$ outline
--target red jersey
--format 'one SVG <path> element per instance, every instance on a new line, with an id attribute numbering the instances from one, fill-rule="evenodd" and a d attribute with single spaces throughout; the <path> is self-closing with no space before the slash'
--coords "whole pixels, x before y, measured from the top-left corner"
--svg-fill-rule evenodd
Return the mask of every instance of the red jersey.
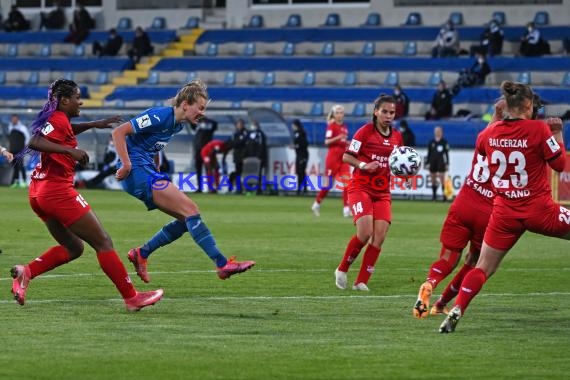
<path id="1" fill-rule="evenodd" d="M 73 189 L 76 161 L 70 156 L 66 154 L 41 152 L 40 157 L 40 161 L 35 168 L 31 176 L 32 181 L 29 193 L 30 196 L 45 195 L 54 195 L 63 190 Z M 44 126 L 41 131 L 42 137 L 54 143 L 77 149 L 77 141 L 69 119 L 64 112 L 56 110 L 50 117 Z"/>
<path id="2" fill-rule="evenodd" d="M 212 140 L 203 147 L 200 152 L 202 159 L 203 159 L 207 158 L 211 156 L 213 152 L 221 152 L 223 149 L 225 144 L 224 141 L 220 140 Z"/>
<path id="3" fill-rule="evenodd" d="M 355 134 L 346 152 L 352 155 L 362 162 L 368 163 L 374 161 L 378 161 L 380 165 L 379 169 L 374 172 L 365 171 L 355 168 L 352 175 L 350 185 L 352 187 L 358 187 L 362 189 L 372 189 L 383 192 L 390 192 L 390 182 L 391 174 L 388 161 L 390 155 L 395 147 L 404 145 L 401 133 L 393 128 L 390 128 L 390 132 L 388 136 L 384 136 L 375 128 L 374 124 L 370 122 L 361 127 Z"/>
<path id="4" fill-rule="evenodd" d="M 327 161 L 330 159 L 342 161 L 342 157 L 347 147 L 347 140 L 338 140 L 328 145 L 329 149 L 327 155 Z M 340 125 L 332 121 L 327 127 L 325 137 L 327 139 L 333 138 L 340 135 L 348 136 L 348 127 L 344 124 Z"/>
<path id="5" fill-rule="evenodd" d="M 454 202 L 459 202 L 463 203 L 476 204 L 480 211 L 490 214 L 492 210 L 495 193 L 490 181 L 491 177 L 487 159 L 475 151 L 472 161 L 471 169 L 459 193 Z"/>
<path id="6" fill-rule="evenodd" d="M 492 124 L 479 134 L 476 147 L 478 153 L 488 158 L 489 166 L 492 184 L 497 194 L 494 207 L 513 218 L 528 217 L 542 213 L 545 202 L 551 198 L 551 190 L 547 174 L 549 164 L 553 169 L 560 171 L 564 168 L 565 160 L 565 149 L 557 143 L 548 126 L 543 120 L 502 120 Z"/>

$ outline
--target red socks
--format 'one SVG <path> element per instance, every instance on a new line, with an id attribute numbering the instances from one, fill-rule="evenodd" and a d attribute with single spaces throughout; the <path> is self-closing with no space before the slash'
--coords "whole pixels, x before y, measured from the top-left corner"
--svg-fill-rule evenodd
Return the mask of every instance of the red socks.
<path id="1" fill-rule="evenodd" d="M 43 273 L 47 272 L 61 265 L 65 264 L 71 260 L 71 258 L 66 248 L 60 245 L 61 246 L 56 246 L 49 249 L 44 253 L 40 256 L 29 263 L 28 266 L 30 271 L 31 279 L 32 279 Z"/>
<path id="2" fill-rule="evenodd" d="M 133 285 L 123 264 L 120 260 L 116 252 L 113 249 L 112 251 L 100 252 L 97 253 L 97 258 L 101 267 L 105 273 L 112 281 L 121 294 L 124 299 L 130 298 L 136 296 L 136 291 Z"/>
<path id="3" fill-rule="evenodd" d="M 475 268 L 468 272 L 465 277 L 460 287 L 460 290 L 456 300 L 455 305 L 460 307 L 463 314 L 473 298 L 476 296 L 483 286 L 487 279 L 485 272 L 479 268 Z"/>
<path id="4" fill-rule="evenodd" d="M 315 201 L 320 204 L 324 198 L 328 195 L 329 191 L 329 189 L 327 188 L 322 188 L 317 195 Z M 326 187 L 328 186 L 323 186 Z"/>
<path id="5" fill-rule="evenodd" d="M 475 267 L 469 266 L 471 265 L 464 264 L 456 274 L 444 290 L 439 300 L 437 301 L 444 305 L 445 305 L 455 297 L 458 293 L 462 282 L 467 273 Z"/>
<path id="6" fill-rule="evenodd" d="M 364 247 L 365 243 L 360 242 L 356 235 L 354 235 L 349 242 L 347 246 L 342 260 L 337 270 L 344 272 L 348 272 L 350 266 L 358 256 L 362 248 Z"/>
<path id="7" fill-rule="evenodd" d="M 432 285 L 435 290 L 436 286 L 453 271 L 453 267 L 449 261 L 440 258 L 440 259 L 432 264 L 428 273 L 427 279 Z"/>
<path id="8" fill-rule="evenodd" d="M 362 283 L 367 284 L 371 276 L 375 269 L 375 264 L 380 254 L 380 248 L 375 247 L 369 244 L 366 250 L 365 250 L 360 270 L 356 280 L 355 279 L 355 284 Z"/>

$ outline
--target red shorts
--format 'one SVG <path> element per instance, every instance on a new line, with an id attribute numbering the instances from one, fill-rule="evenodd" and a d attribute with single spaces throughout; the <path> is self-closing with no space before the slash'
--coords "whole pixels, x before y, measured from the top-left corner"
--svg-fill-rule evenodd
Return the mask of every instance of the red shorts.
<path id="1" fill-rule="evenodd" d="M 68 227 L 77 221 L 88 212 L 92 209 L 90 206 L 78 192 L 74 190 L 71 190 L 64 194 L 59 194 L 56 196 L 34 196 L 29 198 L 30 204 L 33 210 L 43 222 L 54 219 L 58 221 L 63 225 Z"/>
<path id="2" fill-rule="evenodd" d="M 353 219 L 355 223 L 361 217 L 365 215 L 372 215 L 374 220 L 384 220 L 390 223 L 391 221 L 391 197 L 390 193 L 371 193 L 359 189 L 355 189 L 351 187 L 348 191 L 348 204 L 352 211 L 353 215 Z"/>
<path id="3" fill-rule="evenodd" d="M 483 205 L 470 204 L 463 202 L 460 203 L 454 202 L 451 206 L 442 228 L 440 239 L 443 246 L 452 250 L 462 251 L 469 242 L 471 246 L 471 251 L 476 252 L 480 251 L 483 239 L 490 215 L 492 211 L 492 207 L 483 207 Z"/>
<path id="4" fill-rule="evenodd" d="M 490 246 L 499 250 L 508 250 L 513 247 L 522 234 L 527 230 L 536 233 L 548 236 L 561 238 L 570 234 L 570 211 L 552 200 L 542 207 L 542 212 L 536 214 L 527 218 L 516 218 L 508 216 L 505 209 L 495 207 L 490 219 L 484 238 L 484 241 Z"/>

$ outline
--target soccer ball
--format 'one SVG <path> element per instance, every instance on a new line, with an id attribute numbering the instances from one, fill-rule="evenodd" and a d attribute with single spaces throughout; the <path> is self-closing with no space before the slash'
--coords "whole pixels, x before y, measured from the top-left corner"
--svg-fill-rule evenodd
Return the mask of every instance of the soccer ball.
<path id="1" fill-rule="evenodd" d="M 416 150 L 408 146 L 399 146 L 394 149 L 390 155 L 388 160 L 391 173 L 397 176 L 412 176 L 417 174 L 421 168 L 422 160 L 421 156 L 417 152 Z"/>

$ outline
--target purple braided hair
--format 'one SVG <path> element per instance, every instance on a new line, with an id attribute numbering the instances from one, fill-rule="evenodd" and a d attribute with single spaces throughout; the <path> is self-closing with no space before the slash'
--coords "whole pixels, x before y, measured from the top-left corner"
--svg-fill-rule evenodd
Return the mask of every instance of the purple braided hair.
<path id="1" fill-rule="evenodd" d="M 31 137 L 39 134 L 46 123 L 51 116 L 56 110 L 62 97 L 71 97 L 75 92 L 78 86 L 74 81 L 63 79 L 57 79 L 48 87 L 47 101 L 30 126 Z M 33 161 L 40 153 L 30 148 L 28 144 L 24 149 L 14 157 L 14 162 L 22 162 L 22 161 L 26 155 L 30 155 Z"/>

